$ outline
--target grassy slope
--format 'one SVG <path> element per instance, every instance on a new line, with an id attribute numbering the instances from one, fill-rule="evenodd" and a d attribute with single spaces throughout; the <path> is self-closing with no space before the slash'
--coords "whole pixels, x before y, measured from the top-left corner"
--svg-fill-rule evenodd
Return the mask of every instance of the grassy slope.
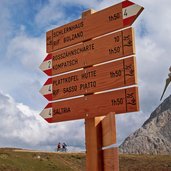
<path id="1" fill-rule="evenodd" d="M 85 166 L 85 155 L 83 154 L 69 154 L 65 153 L 61 154 L 51 153 L 28 152 L 23 152 L 7 150 L 0 150 L 0 171 L 55 171 L 53 170 L 60 171 L 80 171 L 84 170 Z"/>
<path id="2" fill-rule="evenodd" d="M 119 159 L 120 163 L 120 171 L 171 171 L 171 156 L 161 155 L 127 155 L 123 154 L 125 155 L 120 155 Z"/>
<path id="3" fill-rule="evenodd" d="M 85 169 L 85 154 L 80 153 L 76 154 L 72 153 L 54 153 L 26 152 L 14 151 L 10 149 L 0 149 L 0 171 L 55 171 L 84 171 Z M 160 156 L 138 155 L 120 155 L 120 171 L 171 171 L 171 156 Z"/>

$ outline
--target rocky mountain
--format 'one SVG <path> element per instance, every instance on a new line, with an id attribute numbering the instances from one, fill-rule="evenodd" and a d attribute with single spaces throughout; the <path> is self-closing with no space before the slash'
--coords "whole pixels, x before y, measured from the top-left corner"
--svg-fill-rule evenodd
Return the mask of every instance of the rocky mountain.
<path id="1" fill-rule="evenodd" d="M 171 154 L 171 95 L 162 102 L 155 110 L 155 111 L 151 113 L 151 115 L 140 128 L 128 137 L 125 140 L 119 147 L 120 153 L 126 153 L 131 154 L 129 153 L 138 154 Z"/>

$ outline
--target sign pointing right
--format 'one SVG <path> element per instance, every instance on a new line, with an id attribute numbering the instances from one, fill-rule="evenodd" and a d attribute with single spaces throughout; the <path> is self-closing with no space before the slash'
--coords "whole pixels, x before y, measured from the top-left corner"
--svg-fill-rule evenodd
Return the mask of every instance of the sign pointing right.
<path id="1" fill-rule="evenodd" d="M 123 1 L 122 4 L 122 8 L 123 20 L 123 24 L 126 28 L 126 26 L 130 26 L 130 24 L 132 24 L 136 19 L 141 12 L 142 12 L 143 8 L 144 7 L 138 6 L 140 5 L 135 4 L 132 2 L 125 0 L 127 1 Z"/>
<path id="2" fill-rule="evenodd" d="M 96 37 L 101 36 L 110 32 L 112 32 L 126 27 L 131 26 L 136 19 L 143 10 L 144 8 L 130 1 L 124 1 L 120 3 L 112 6 L 103 10 L 96 12 L 86 17 L 72 22 L 60 27 L 54 29 L 47 32 L 46 36 L 47 44 L 47 53 L 49 53 L 65 47 L 73 45 L 78 43 L 83 42 Z"/>

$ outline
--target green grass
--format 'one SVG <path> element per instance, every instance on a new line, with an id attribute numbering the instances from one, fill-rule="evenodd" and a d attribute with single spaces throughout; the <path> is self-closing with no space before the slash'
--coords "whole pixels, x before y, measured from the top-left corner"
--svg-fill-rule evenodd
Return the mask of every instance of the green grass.
<path id="1" fill-rule="evenodd" d="M 120 170 L 123 171 L 171 171 L 171 154 L 170 156 L 168 155 L 129 155 L 123 154 L 119 156 L 120 166 Z"/>
<path id="2" fill-rule="evenodd" d="M 83 154 L 62 153 L 52 153 L 32 152 L 24 152 L 9 150 L 0 150 L 0 171 L 55 171 L 80 171 L 84 170 L 85 166 L 85 155 Z"/>
<path id="3" fill-rule="evenodd" d="M 54 153 L 36 152 L 20 151 L 16 151 L 12 149 L 0 149 L 0 171 L 85 171 L 85 154 L 83 153 Z M 123 154 L 119 156 L 120 167 L 120 171 L 171 171 L 171 156 L 162 155 L 127 155 Z"/>

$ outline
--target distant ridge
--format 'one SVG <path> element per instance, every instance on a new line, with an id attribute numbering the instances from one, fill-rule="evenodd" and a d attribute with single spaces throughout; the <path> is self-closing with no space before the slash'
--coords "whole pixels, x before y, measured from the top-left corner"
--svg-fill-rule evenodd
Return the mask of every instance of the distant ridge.
<path id="1" fill-rule="evenodd" d="M 21 148 L 9 147 L 0 147 L 0 150 L 7 150 L 11 151 L 16 150 L 24 150 Z"/>
<path id="2" fill-rule="evenodd" d="M 171 154 L 171 95 L 165 99 L 151 114 L 151 116 L 144 123 L 141 128 L 140 128 L 132 134 L 125 139 L 123 143 L 119 146 L 120 153 L 137 154 Z"/>

